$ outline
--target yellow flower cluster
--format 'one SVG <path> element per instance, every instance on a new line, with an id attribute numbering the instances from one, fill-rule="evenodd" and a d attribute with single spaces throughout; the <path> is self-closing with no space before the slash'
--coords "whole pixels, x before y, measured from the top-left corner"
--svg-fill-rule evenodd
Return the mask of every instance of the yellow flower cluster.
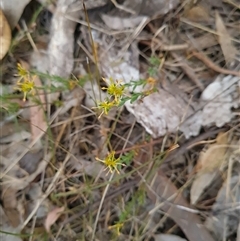
<path id="1" fill-rule="evenodd" d="M 17 65 L 19 80 L 17 82 L 17 87 L 14 89 L 16 89 L 23 93 L 24 97 L 23 96 L 23 101 L 26 101 L 27 95 L 28 94 L 35 94 L 35 84 L 32 77 L 27 70 L 22 67 L 21 64 L 19 64 Z"/>
<path id="2" fill-rule="evenodd" d="M 117 106 L 119 105 L 120 101 L 120 100 L 124 94 L 125 86 L 120 83 L 122 82 L 117 80 L 116 83 L 111 77 L 110 80 L 110 84 L 109 83 L 108 87 L 104 87 L 101 89 L 106 90 L 109 96 L 109 97 L 104 100 L 106 101 L 100 102 L 98 104 L 98 108 L 103 111 L 102 112 L 100 115 L 100 118 L 103 113 L 105 114 L 109 114 L 108 113 L 112 107 Z M 103 78 L 104 81 L 107 82 L 106 79 Z"/>

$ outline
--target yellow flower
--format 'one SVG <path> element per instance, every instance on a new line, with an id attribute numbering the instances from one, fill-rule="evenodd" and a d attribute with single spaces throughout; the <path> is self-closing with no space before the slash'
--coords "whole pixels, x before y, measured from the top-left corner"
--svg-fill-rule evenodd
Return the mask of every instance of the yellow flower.
<path id="1" fill-rule="evenodd" d="M 117 103 L 122 96 L 123 96 L 125 87 L 124 85 L 121 85 L 120 81 L 116 81 L 116 84 L 112 78 L 110 78 L 110 83 L 108 87 L 104 87 L 101 89 L 106 89 L 108 94 L 111 96 L 113 96 L 116 102 L 117 100 Z M 104 78 L 103 79 L 106 83 L 106 80 Z"/>
<path id="2" fill-rule="evenodd" d="M 115 106 L 115 103 L 113 101 L 109 101 L 108 99 L 106 100 L 98 103 L 98 107 L 96 108 L 100 108 L 98 109 L 102 110 L 102 112 L 99 117 L 100 118 L 103 113 L 108 114 L 108 113 L 113 106 Z"/>
<path id="3" fill-rule="evenodd" d="M 117 231 L 117 235 L 120 236 L 120 230 L 123 226 L 123 223 L 119 223 L 121 222 L 117 223 L 116 224 L 109 227 L 109 229 L 116 229 Z"/>
<path id="4" fill-rule="evenodd" d="M 68 82 L 68 86 L 69 90 L 73 90 L 78 84 L 76 80 L 69 80 Z"/>
<path id="5" fill-rule="evenodd" d="M 156 80 L 155 78 L 151 77 L 150 77 L 146 80 L 147 84 L 148 84 L 153 87 L 155 86 L 157 81 Z"/>
<path id="6" fill-rule="evenodd" d="M 29 79 L 25 77 L 26 78 L 21 79 L 17 82 L 17 86 L 16 89 L 24 93 L 23 101 L 26 101 L 27 94 L 29 93 L 34 94 L 35 92 L 34 87 L 35 89 L 35 84 L 33 80 L 29 80 Z"/>
<path id="7" fill-rule="evenodd" d="M 21 76 L 19 77 L 23 78 L 29 75 L 29 72 L 25 69 L 24 69 L 20 63 L 17 64 L 18 76 Z"/>
<path id="8" fill-rule="evenodd" d="M 120 158 L 115 158 L 115 151 L 111 151 L 108 155 L 104 160 L 102 160 L 98 158 L 95 158 L 99 161 L 105 164 L 106 166 L 105 170 L 108 169 L 109 169 L 109 173 L 110 171 L 111 173 L 115 171 L 119 174 L 120 173 L 118 169 L 119 166 L 124 166 L 126 165 L 120 162 Z"/>

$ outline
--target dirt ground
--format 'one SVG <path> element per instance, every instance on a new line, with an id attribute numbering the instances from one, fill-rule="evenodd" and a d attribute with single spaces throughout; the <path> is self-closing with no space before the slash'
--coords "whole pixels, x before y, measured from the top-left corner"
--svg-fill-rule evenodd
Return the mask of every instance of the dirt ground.
<path id="1" fill-rule="evenodd" d="M 76 0 L 1 0 L 0 23 L 0 85 L 1 89 L 0 144 L 0 236 L 2 241 L 36 241 L 44 240 L 73 241 L 77 240 L 104 241 L 240 241 L 240 58 L 240 0 L 234 0 Z"/>

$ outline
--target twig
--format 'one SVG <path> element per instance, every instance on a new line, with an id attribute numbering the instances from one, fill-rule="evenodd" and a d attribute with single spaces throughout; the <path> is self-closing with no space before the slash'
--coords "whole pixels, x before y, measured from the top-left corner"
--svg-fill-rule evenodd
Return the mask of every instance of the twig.
<path id="1" fill-rule="evenodd" d="M 96 218 L 94 223 L 94 227 L 93 229 L 91 241 L 93 241 L 95 236 L 95 234 L 97 227 L 98 222 L 101 210 L 105 199 L 109 188 L 112 180 L 114 176 L 115 172 L 113 172 L 110 177 L 109 182 L 104 190 L 103 195 L 100 202 Z"/>
<path id="2" fill-rule="evenodd" d="M 193 50 L 192 55 L 200 60 L 208 67 L 216 72 L 228 75 L 240 76 L 240 72 L 238 71 L 230 70 L 222 68 L 217 65 L 210 60 L 212 59 L 210 59 L 205 55 L 204 54 L 199 52 L 194 51 Z"/>
<path id="3" fill-rule="evenodd" d="M 111 1 L 114 5 L 115 7 L 121 10 L 131 14 L 136 14 L 136 12 L 127 8 L 126 8 L 120 4 L 118 4 L 116 0 L 111 0 Z"/>

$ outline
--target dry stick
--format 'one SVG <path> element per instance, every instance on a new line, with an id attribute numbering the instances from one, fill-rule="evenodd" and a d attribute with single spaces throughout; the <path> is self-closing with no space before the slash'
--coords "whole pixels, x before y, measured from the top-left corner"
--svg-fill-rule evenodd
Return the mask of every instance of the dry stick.
<path id="1" fill-rule="evenodd" d="M 97 226 L 99 219 L 101 210 L 105 199 L 109 188 L 112 180 L 114 176 L 115 172 L 115 171 L 113 172 L 112 173 L 109 179 L 109 183 L 107 185 L 104 190 L 103 195 L 100 202 L 96 218 L 94 223 L 94 227 L 93 228 L 91 241 L 93 241 L 95 237 L 95 233 L 97 228 Z"/>
<path id="2" fill-rule="evenodd" d="M 171 54 L 174 58 L 176 60 L 180 62 L 181 63 L 183 63 L 180 66 L 187 76 L 203 91 L 204 90 L 204 86 L 203 85 L 199 80 L 194 71 L 187 63 L 184 59 L 181 59 L 177 53 L 173 52 L 171 52 Z"/>
<path id="3" fill-rule="evenodd" d="M 204 54 L 199 52 L 194 51 L 193 50 L 192 55 L 200 60 L 208 67 L 216 72 L 228 75 L 240 76 L 240 72 L 238 71 L 230 70 L 222 68 L 217 65 L 210 60 L 212 59 L 210 59 L 205 55 Z"/>

